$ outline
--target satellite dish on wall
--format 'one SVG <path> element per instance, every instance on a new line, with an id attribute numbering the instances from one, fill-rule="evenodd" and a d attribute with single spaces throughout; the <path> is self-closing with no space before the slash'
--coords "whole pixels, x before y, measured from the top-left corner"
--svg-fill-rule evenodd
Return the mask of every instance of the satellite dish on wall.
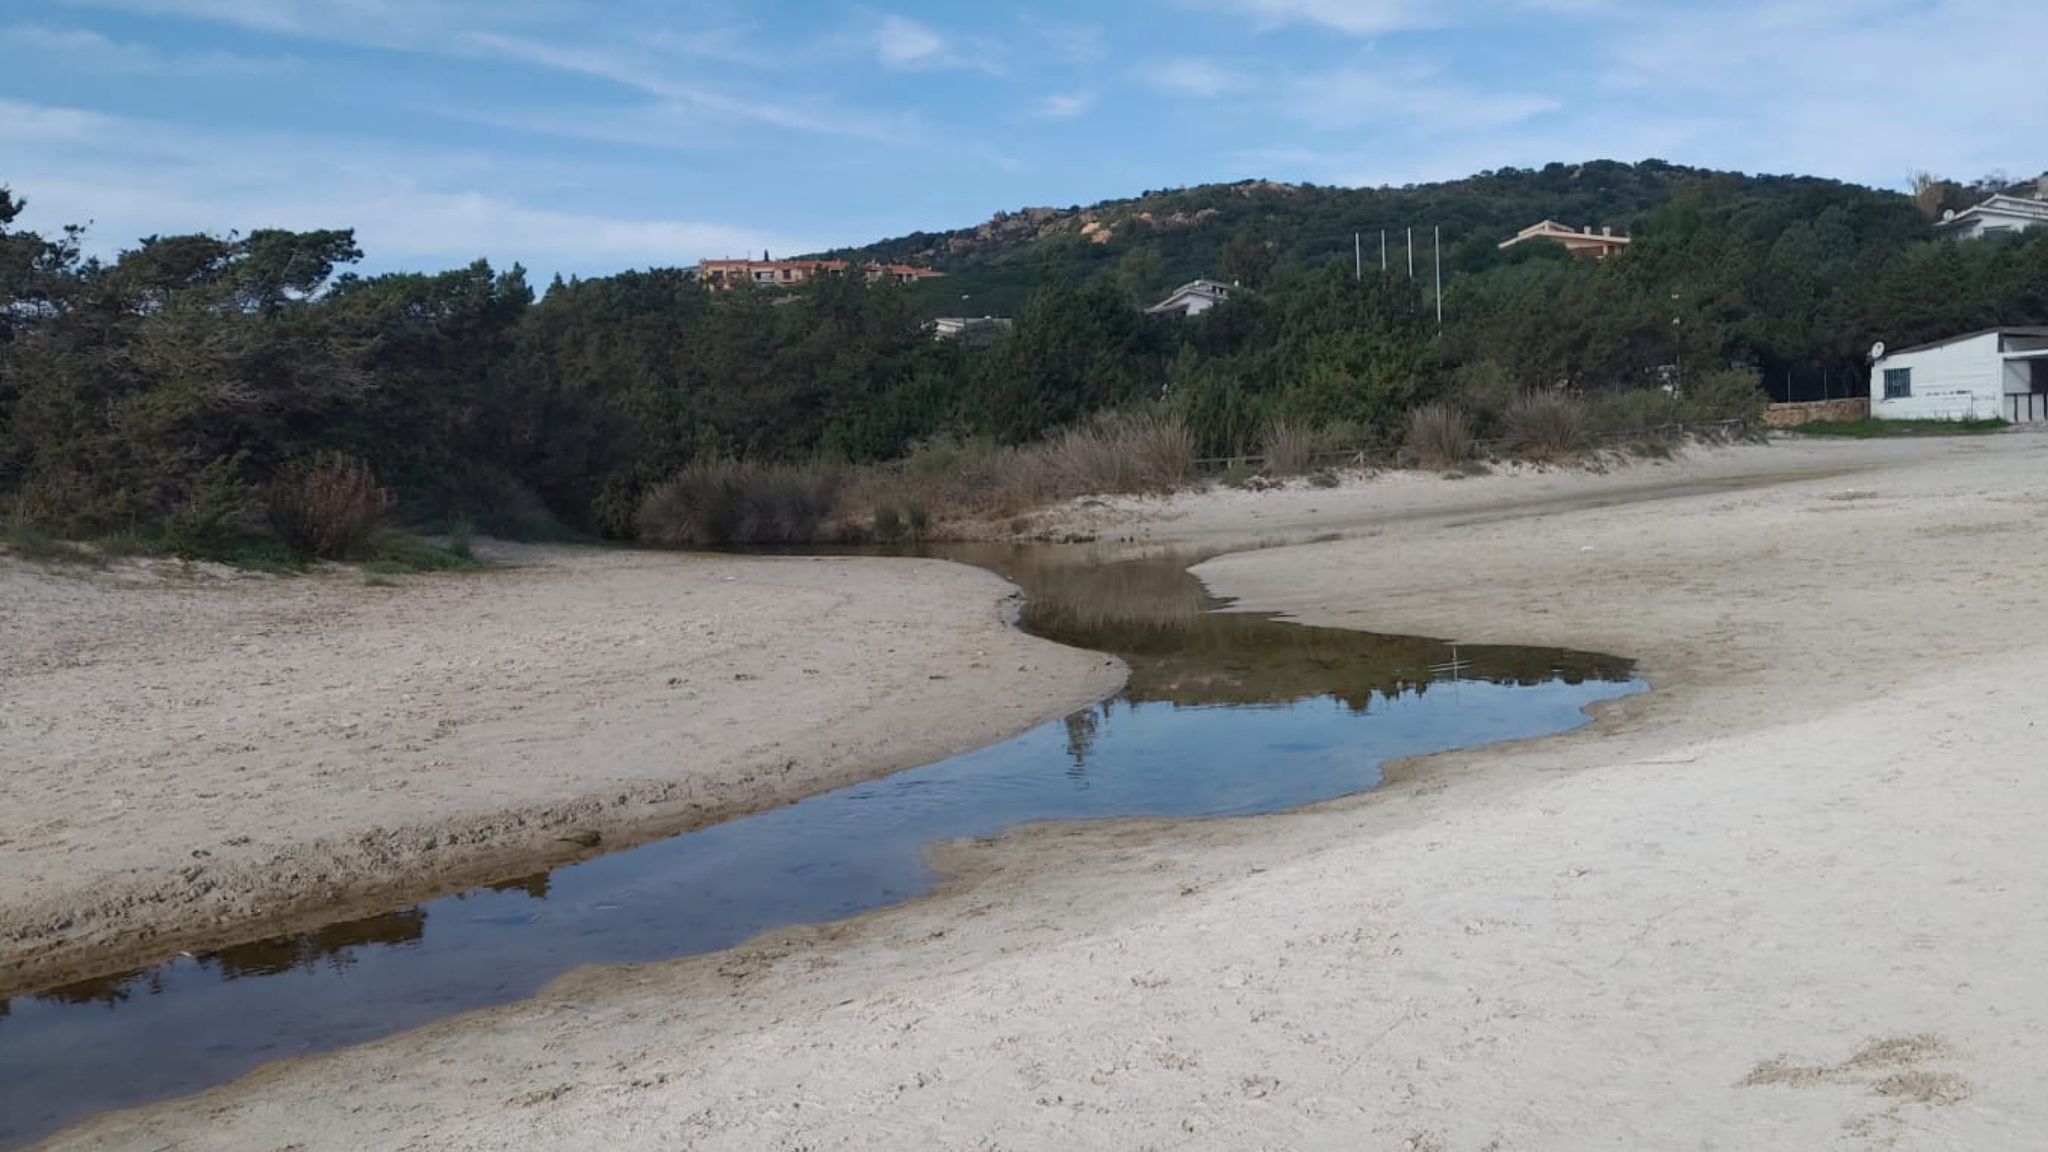
<path id="1" fill-rule="evenodd" d="M 1876 362 L 1884 357 L 1886 350 L 1886 346 L 1884 342 L 1878 341 L 1870 348 L 1869 357 L 1872 362 Z"/>

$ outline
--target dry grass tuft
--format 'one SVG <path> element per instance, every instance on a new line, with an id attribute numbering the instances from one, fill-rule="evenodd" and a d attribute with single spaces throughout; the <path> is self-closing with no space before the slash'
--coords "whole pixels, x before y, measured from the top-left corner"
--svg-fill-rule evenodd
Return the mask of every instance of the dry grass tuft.
<path id="1" fill-rule="evenodd" d="M 1448 469 L 1460 465 L 1470 457 L 1473 445 L 1464 414 L 1448 404 L 1436 403 L 1416 408 L 1410 414 L 1404 445 L 1407 452 L 1418 466 L 1429 469 Z"/>
<path id="2" fill-rule="evenodd" d="M 1505 446 L 1515 455 L 1538 461 L 1554 461 L 1571 457 L 1583 451 L 1587 440 L 1586 405 L 1577 397 L 1558 391 L 1524 393 L 1512 401 L 1503 416 Z"/>
<path id="3" fill-rule="evenodd" d="M 1317 444 L 1317 437 L 1308 426 L 1290 420 L 1278 419 L 1267 425 L 1262 446 L 1265 459 L 1265 473 L 1270 476 L 1294 476 L 1308 472 Z"/>

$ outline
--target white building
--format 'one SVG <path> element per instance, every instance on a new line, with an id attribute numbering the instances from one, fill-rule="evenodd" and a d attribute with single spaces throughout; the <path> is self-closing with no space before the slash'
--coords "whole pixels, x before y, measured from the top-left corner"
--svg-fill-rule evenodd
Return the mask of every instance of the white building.
<path id="1" fill-rule="evenodd" d="M 2048 327 L 2006 327 L 1988 329 L 1889 353 L 1875 361 L 1871 375 L 1871 414 L 1880 419 L 1981 420 L 2002 419 L 2016 423 L 2048 423 Z"/>
<path id="2" fill-rule="evenodd" d="M 940 317 L 928 323 L 927 327 L 936 340 L 956 340 L 969 347 L 985 347 L 993 343 L 1000 334 L 1014 326 L 1010 318 L 985 316 L 981 317 Z"/>
<path id="3" fill-rule="evenodd" d="M 1146 310 L 1150 315 L 1176 315 L 1184 317 L 1199 315 L 1229 299 L 1234 287 L 1213 280 L 1199 279 L 1179 287 L 1163 301 Z"/>
<path id="4" fill-rule="evenodd" d="M 2048 201 L 1998 194 L 1977 205 L 1959 212 L 1951 210 L 1935 226 L 1937 233 L 1947 239 L 1966 240 L 2013 234 L 2048 224 Z"/>

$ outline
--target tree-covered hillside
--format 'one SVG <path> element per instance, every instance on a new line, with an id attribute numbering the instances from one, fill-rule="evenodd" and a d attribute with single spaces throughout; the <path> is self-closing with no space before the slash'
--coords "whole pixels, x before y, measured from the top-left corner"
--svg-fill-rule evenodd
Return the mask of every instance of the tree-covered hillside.
<path id="1" fill-rule="evenodd" d="M 2048 323 L 2048 230 L 1958 245 L 1935 238 L 1932 219 L 1987 189 L 1927 180 L 1909 197 L 1830 181 L 1599 162 L 1400 189 L 1355 190 L 1252 183 L 1159 193 L 1088 209 L 1018 213 L 966 232 L 913 235 L 846 255 L 936 262 L 949 276 L 910 288 L 836 277 L 792 291 L 712 291 L 683 269 L 637 271 L 531 289 L 516 266 L 359 277 L 345 270 L 360 255 L 348 230 L 146 238 L 109 261 L 84 257 L 76 232 L 47 236 L 14 228 L 20 202 L 0 189 L 0 521 L 75 535 L 129 533 L 200 553 L 263 527 L 279 483 L 338 453 L 368 463 L 413 521 L 465 519 L 504 532 L 553 518 L 581 530 L 631 536 L 643 497 L 666 477 L 705 461 L 891 461 L 923 445 L 1023 444 L 1110 410 L 1147 407 L 1183 422 L 1203 455 L 1241 453 L 1282 425 L 1349 442 L 1398 443 L 1419 406 L 1461 408 L 1478 433 L 1522 396 L 1562 394 L 1651 420 L 1768 390 L 1807 399 L 1862 391 L 1872 341 L 1902 345 L 1996 324 Z M 1603 263 L 1573 260 L 1551 242 L 1499 249 L 1499 241 L 1542 218 L 1628 233 L 1628 250 Z M 1240 282 L 1245 290 L 1199 319 L 1148 317 L 1141 307 L 1196 275 Z M 1446 279 L 1440 328 L 1427 248 L 1411 281 L 1398 240 L 1382 275 L 1377 237 L 1443 227 Z M 984 349 L 931 339 L 922 319 L 958 313 L 1012 315 L 1016 325 Z M 1370 237 L 1364 275 L 1353 267 L 1353 232 Z"/>
<path id="2" fill-rule="evenodd" d="M 1446 277 L 1477 275 L 1511 261 L 1497 244 L 1542 219 L 1631 233 L 1680 194 L 1704 201 L 1819 205 L 1848 201 L 1889 213 L 1901 240 L 1925 236 L 1925 222 L 1907 197 L 1810 177 L 1741 175 L 1648 161 L 1637 164 L 1603 161 L 1488 172 L 1463 180 L 1401 187 L 1347 188 L 1254 181 L 1151 192 L 1085 207 L 1029 208 L 1003 213 L 979 226 L 947 232 L 923 232 L 831 254 L 847 258 L 930 264 L 949 275 L 919 287 L 913 298 L 924 314 L 1014 315 L 1045 275 L 1074 281 L 1106 275 L 1134 299 L 1157 299 L 1178 284 L 1201 276 L 1258 285 L 1332 262 L 1352 266 L 1358 236 L 1368 268 L 1378 269 L 1384 232 L 1389 265 L 1406 275 L 1408 229 L 1414 229 L 1417 276 L 1429 280 L 1433 273 L 1432 228 L 1441 228 Z"/>

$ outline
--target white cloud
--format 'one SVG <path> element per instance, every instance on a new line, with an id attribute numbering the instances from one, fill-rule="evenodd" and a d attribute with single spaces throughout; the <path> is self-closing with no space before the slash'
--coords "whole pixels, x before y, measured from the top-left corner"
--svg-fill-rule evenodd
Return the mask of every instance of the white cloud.
<path id="1" fill-rule="evenodd" d="M 1086 115 L 1095 105 L 1097 98 L 1094 92 L 1079 91 L 1068 93 L 1054 93 L 1043 97 L 1034 105 L 1033 112 L 1039 118 L 1057 120 L 1073 119 Z"/>
<path id="2" fill-rule="evenodd" d="M 793 251 L 818 247 L 814 240 L 713 222 L 568 211 L 533 204 L 504 189 L 533 174 L 528 166 L 509 169 L 487 157 L 400 147 L 380 147 L 343 139 L 203 132 L 67 109 L 0 100 L 0 143 L 10 155 L 8 180 L 31 205 L 24 226 L 51 232 L 67 223 L 90 220 L 89 248 L 106 256 L 146 235 L 276 228 L 352 227 L 374 267 L 439 269 L 485 256 L 501 267 L 520 261 L 542 274 L 690 263 L 697 259 L 766 248 Z"/>
<path id="3" fill-rule="evenodd" d="M 898 15 L 888 14 L 883 17 L 875 35 L 876 50 L 880 61 L 891 68 L 912 69 L 945 66 L 950 59 L 945 39 L 925 25 Z"/>
<path id="4" fill-rule="evenodd" d="M 1252 85 L 1246 76 L 1224 67 L 1209 59 L 1198 57 L 1181 57 L 1141 65 L 1136 70 L 1137 79 L 1148 86 L 1164 93 L 1195 98 L 1211 98 L 1247 89 Z"/>
<path id="5" fill-rule="evenodd" d="M 981 42 L 961 42 L 950 39 L 924 24 L 896 14 L 884 14 L 874 32 L 872 42 L 876 57 L 883 66 L 896 71 L 975 70 L 998 76 L 1003 70 L 995 52 Z"/>

